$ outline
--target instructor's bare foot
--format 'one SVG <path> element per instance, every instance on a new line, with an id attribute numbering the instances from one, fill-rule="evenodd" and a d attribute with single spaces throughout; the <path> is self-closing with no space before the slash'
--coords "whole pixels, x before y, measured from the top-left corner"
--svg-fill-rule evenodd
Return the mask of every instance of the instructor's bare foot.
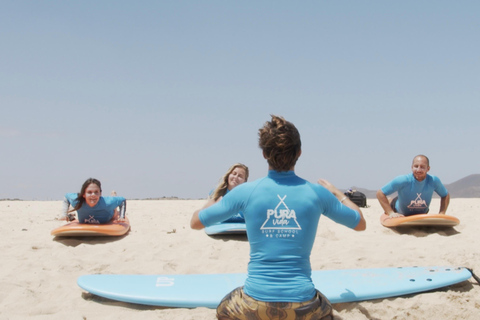
<path id="1" fill-rule="evenodd" d="M 115 190 L 111 191 L 111 196 L 117 196 L 117 194 Z"/>

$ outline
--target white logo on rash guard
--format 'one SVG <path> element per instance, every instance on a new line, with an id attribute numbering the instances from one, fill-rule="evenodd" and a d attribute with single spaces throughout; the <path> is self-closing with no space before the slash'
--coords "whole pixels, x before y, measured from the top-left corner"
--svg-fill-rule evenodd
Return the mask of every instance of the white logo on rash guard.
<path id="1" fill-rule="evenodd" d="M 93 215 L 90 215 L 88 219 L 84 219 L 84 223 L 91 224 L 98 224 L 100 223 L 99 220 L 96 220 Z"/>
<path id="2" fill-rule="evenodd" d="M 424 208 L 428 208 L 427 207 L 426 201 L 421 198 L 421 193 L 417 193 L 417 197 L 415 200 L 411 200 L 410 204 L 407 207 L 412 210 Z"/>
<path id="3" fill-rule="evenodd" d="M 281 200 L 274 209 L 268 209 L 266 213 L 267 217 L 265 221 L 260 229 L 269 237 L 273 237 L 272 233 L 276 233 L 276 237 L 294 237 L 298 232 L 301 228 L 296 219 L 296 215 L 294 210 L 290 210 L 284 201 L 287 196 L 285 195 L 283 198 L 279 195 L 276 196 Z"/>

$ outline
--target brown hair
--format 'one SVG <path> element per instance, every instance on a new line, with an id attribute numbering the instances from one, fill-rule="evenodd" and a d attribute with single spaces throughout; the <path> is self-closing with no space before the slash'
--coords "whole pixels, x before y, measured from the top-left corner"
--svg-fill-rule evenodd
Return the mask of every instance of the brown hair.
<path id="1" fill-rule="evenodd" d="M 222 197 L 226 194 L 228 186 L 228 177 L 231 173 L 231 172 L 237 168 L 241 168 L 245 170 L 245 183 L 248 179 L 249 173 L 249 168 L 245 165 L 240 163 L 236 163 L 230 167 L 221 179 L 218 185 L 215 189 L 211 196 L 212 199 L 216 201 L 218 198 Z"/>
<path id="2" fill-rule="evenodd" d="M 101 182 L 98 180 L 93 178 L 89 178 L 82 185 L 80 193 L 78 193 L 77 198 L 77 203 L 73 209 L 73 210 L 70 211 L 75 211 L 81 208 L 84 203 L 85 203 L 85 199 L 83 196 L 85 193 L 87 187 L 91 184 L 95 184 L 100 188 L 100 192 L 102 191 L 101 186 Z"/>
<path id="3" fill-rule="evenodd" d="M 289 171 L 296 164 L 301 152 L 301 141 L 299 132 L 292 123 L 279 116 L 271 115 L 272 120 L 265 123 L 263 127 L 259 129 L 259 146 L 263 151 L 264 156 L 271 168 L 277 171 Z"/>

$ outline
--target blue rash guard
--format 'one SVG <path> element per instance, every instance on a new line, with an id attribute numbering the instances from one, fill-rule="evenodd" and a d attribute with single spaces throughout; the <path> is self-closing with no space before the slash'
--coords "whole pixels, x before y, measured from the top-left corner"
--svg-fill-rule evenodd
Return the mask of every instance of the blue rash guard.
<path id="1" fill-rule="evenodd" d="M 84 203 L 81 208 L 77 209 L 78 221 L 81 223 L 85 223 L 100 224 L 109 222 L 112 218 L 114 214 L 114 211 L 117 207 L 122 205 L 126 200 L 125 198 L 121 197 L 104 197 L 102 196 L 94 207 L 90 207 L 88 204 Z M 73 207 L 78 203 L 76 199 L 77 199 L 78 195 L 77 193 L 67 193 L 65 196 L 66 201 Z"/>
<path id="2" fill-rule="evenodd" d="M 226 220 L 224 221 L 221 222 L 223 223 L 227 223 L 225 222 L 232 223 L 244 223 L 245 221 L 244 217 L 242 212 L 239 212 L 237 213 Z M 211 190 L 209 194 L 210 197 L 213 194 L 214 190 Z M 226 189 L 225 195 L 229 193 L 230 191 L 231 190 Z"/>
<path id="3" fill-rule="evenodd" d="M 409 174 L 399 176 L 380 189 L 385 195 L 389 195 L 395 192 L 398 192 L 398 200 L 395 204 L 395 210 L 405 216 L 417 214 L 427 213 L 432 197 L 434 191 L 442 198 L 448 195 L 448 192 L 438 177 L 427 174 L 426 178 L 422 181 L 416 180 L 412 172 Z"/>
<path id="4" fill-rule="evenodd" d="M 243 212 L 245 219 L 248 238 L 250 245 L 250 260 L 248 268 L 248 275 L 244 288 L 245 293 L 257 300 L 271 302 L 302 302 L 311 299 L 315 294 L 315 288 L 311 278 L 310 254 L 314 243 L 319 219 L 322 214 L 336 222 L 355 229 L 361 218 L 359 213 L 341 204 L 335 196 L 321 185 L 311 183 L 295 175 L 294 171 L 280 172 L 270 170 L 268 176 L 255 181 L 242 184 L 238 186 L 226 195 L 221 201 L 210 207 L 200 211 L 199 218 L 204 226 L 209 226 L 227 219 L 238 212 Z"/>

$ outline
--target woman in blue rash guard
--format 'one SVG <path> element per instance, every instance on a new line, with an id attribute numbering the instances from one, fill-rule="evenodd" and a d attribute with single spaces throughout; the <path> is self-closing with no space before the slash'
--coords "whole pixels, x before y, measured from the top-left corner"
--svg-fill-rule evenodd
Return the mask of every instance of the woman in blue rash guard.
<path id="1" fill-rule="evenodd" d="M 259 145 L 268 164 L 268 173 L 266 177 L 239 185 L 224 196 L 222 200 L 207 208 L 196 210 L 191 219 L 191 228 L 200 229 L 222 221 L 240 211 L 244 214 L 250 250 L 250 261 L 248 267 L 248 274 L 245 284 L 229 293 L 217 307 L 217 319 L 270 319 L 273 314 L 279 319 L 329 319 L 333 318 L 331 305 L 327 298 L 315 288 L 311 278 L 311 270 L 310 257 L 320 217 L 324 215 L 336 222 L 358 231 L 366 230 L 366 222 L 360 209 L 339 190 L 326 180 L 321 179 L 316 183 L 311 183 L 297 176 L 294 171 L 296 162 L 301 154 L 301 141 L 299 132 L 293 124 L 280 117 L 272 115 L 272 119 L 259 129 Z"/>
<path id="2" fill-rule="evenodd" d="M 73 220 L 74 215 L 68 214 L 76 210 L 79 223 L 86 223 L 101 224 L 110 222 L 112 220 L 123 220 L 125 216 L 126 204 L 126 198 L 114 196 L 103 197 L 102 194 L 101 184 L 99 180 L 92 178 L 88 178 L 83 184 L 79 193 L 68 193 L 65 195 L 63 207 L 62 211 L 64 216 L 63 218 L 67 220 Z M 69 210 L 71 205 L 74 209 Z"/>
<path id="3" fill-rule="evenodd" d="M 216 188 L 210 193 L 206 202 L 202 209 L 209 207 L 214 204 L 220 201 L 226 194 L 232 190 L 237 186 L 247 181 L 249 174 L 249 170 L 247 166 L 243 164 L 239 163 L 235 163 L 230 167 L 220 180 Z M 234 215 L 223 222 L 244 222 L 243 212 L 239 212 Z"/>

